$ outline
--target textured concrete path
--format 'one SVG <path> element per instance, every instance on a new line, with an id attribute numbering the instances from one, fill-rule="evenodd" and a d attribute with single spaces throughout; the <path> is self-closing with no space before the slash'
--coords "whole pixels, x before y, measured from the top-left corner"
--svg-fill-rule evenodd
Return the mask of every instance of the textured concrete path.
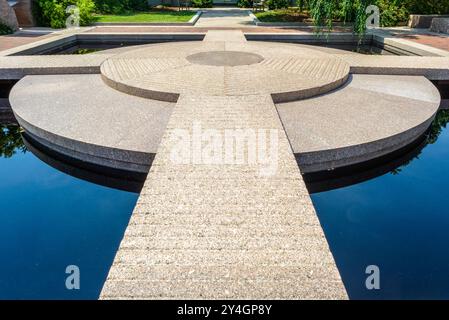
<path id="1" fill-rule="evenodd" d="M 344 287 L 271 97 L 267 94 L 238 96 L 189 94 L 183 92 L 175 106 L 156 156 L 101 295 L 103 299 L 140 298 L 160 299 L 175 298 L 199 299 L 204 298 L 347 298 Z M 220 156 L 211 164 L 197 158 L 198 141 L 195 137 L 199 129 L 226 138 L 226 130 L 237 129 L 254 130 L 259 144 L 263 132 L 268 135 L 266 147 L 276 155 L 268 162 L 246 160 L 239 164 L 222 164 Z M 193 140 L 184 152 L 174 153 L 180 146 L 180 132 Z M 247 154 L 251 144 L 247 144 L 242 153 Z M 211 145 L 202 136 L 199 141 Z M 266 170 L 269 165 L 276 170 Z M 181 155 L 181 160 L 173 154 Z M 224 163 L 233 163 L 228 159 Z"/>

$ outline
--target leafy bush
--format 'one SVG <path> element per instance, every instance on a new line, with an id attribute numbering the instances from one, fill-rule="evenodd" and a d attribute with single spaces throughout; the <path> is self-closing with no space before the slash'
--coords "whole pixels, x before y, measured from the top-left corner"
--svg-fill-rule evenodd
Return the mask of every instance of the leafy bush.
<path id="1" fill-rule="evenodd" d="M 305 13 L 298 10 L 300 9 L 288 8 L 290 9 L 282 9 L 259 12 L 255 13 L 255 15 L 260 21 L 265 22 L 303 22 L 309 16 Z"/>
<path id="2" fill-rule="evenodd" d="M 243 8 L 252 8 L 253 6 L 253 1 L 251 0 L 238 0 L 237 5 L 238 7 Z"/>
<path id="3" fill-rule="evenodd" d="M 428 1 L 420 0 L 404 0 L 405 3 L 408 10 L 411 14 L 449 14 L 449 0 L 426 0 Z"/>
<path id="4" fill-rule="evenodd" d="M 41 26 L 49 26 L 53 28 L 62 28 L 66 27 L 66 20 L 70 14 L 66 12 L 66 8 L 71 5 L 74 5 L 78 7 L 80 11 L 80 25 L 88 25 L 94 20 L 93 15 L 95 5 L 92 0 L 36 0 L 35 13 L 36 19 Z"/>
<path id="5" fill-rule="evenodd" d="M 374 4 L 378 6 L 380 10 L 380 20 L 382 26 L 394 26 L 407 21 L 409 14 L 449 14 L 449 0 L 297 0 L 299 6 L 309 9 L 311 17 L 314 19 L 316 25 L 327 25 L 330 29 L 333 20 L 343 20 L 349 22 L 354 22 L 355 26 L 355 31 L 360 34 L 365 31 L 365 22 L 367 17 L 364 9 L 370 4 Z"/>
<path id="6" fill-rule="evenodd" d="M 284 9 L 289 7 L 290 3 L 290 1 L 288 0 L 267 0 L 266 4 L 269 10 L 280 9 Z"/>
<path id="7" fill-rule="evenodd" d="M 202 8 L 209 8 L 213 6 L 213 0 L 192 0 L 192 5 L 193 7 Z"/>
<path id="8" fill-rule="evenodd" d="M 409 15 L 406 5 L 403 1 L 379 0 L 377 0 L 377 5 L 380 11 L 380 20 L 381 26 L 387 27 L 392 26 L 396 26 L 401 23 L 408 21 Z"/>
<path id="9" fill-rule="evenodd" d="M 13 33 L 12 27 L 11 29 L 10 27 L 6 25 L 1 22 L 0 23 L 0 35 L 10 34 Z"/>
<path id="10" fill-rule="evenodd" d="M 147 0 L 94 0 L 97 12 L 105 14 L 117 14 L 124 13 L 130 11 L 144 11 L 149 8 Z"/>

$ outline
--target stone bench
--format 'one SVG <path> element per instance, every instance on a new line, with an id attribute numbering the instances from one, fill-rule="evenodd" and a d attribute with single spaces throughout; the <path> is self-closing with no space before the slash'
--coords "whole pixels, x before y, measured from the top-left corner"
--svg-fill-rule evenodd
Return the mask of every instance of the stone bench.
<path id="1" fill-rule="evenodd" d="M 430 31 L 440 33 L 444 33 L 449 34 L 449 17 L 447 18 L 434 18 L 432 21 L 431 28 L 430 26 Z"/>
<path id="2" fill-rule="evenodd" d="M 408 23 L 408 27 L 413 28 L 420 28 L 427 29 L 431 27 L 432 21 L 435 18 L 449 18 L 449 15 L 410 15 L 409 21 Z"/>

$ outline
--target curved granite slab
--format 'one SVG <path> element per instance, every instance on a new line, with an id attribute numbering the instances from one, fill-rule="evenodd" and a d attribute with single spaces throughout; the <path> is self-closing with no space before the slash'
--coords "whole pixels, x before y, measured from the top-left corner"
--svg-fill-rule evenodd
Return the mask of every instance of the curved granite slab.
<path id="1" fill-rule="evenodd" d="M 301 99 L 328 92 L 344 84 L 349 74 L 349 64 L 331 54 L 315 49 L 311 46 L 302 46 L 287 44 L 260 42 L 242 42 L 204 41 L 202 42 L 185 42 L 167 43 L 127 50 L 108 59 L 101 66 L 102 79 L 112 88 L 132 95 L 165 101 L 176 102 L 180 94 L 197 94 L 215 96 L 241 96 L 259 94 L 271 94 L 275 102 L 281 102 Z"/>
<path id="2" fill-rule="evenodd" d="M 122 170 L 147 173 L 164 131 L 169 117 L 173 108 L 173 104 L 166 102 L 150 100 L 127 95 L 112 89 L 104 84 L 99 75 L 49 75 L 45 76 L 27 76 L 17 83 L 11 91 L 10 100 L 13 111 L 19 123 L 33 139 L 61 154 L 90 163 Z"/>
<path id="3" fill-rule="evenodd" d="M 361 75 L 352 75 L 347 84 L 343 87 L 333 92 L 310 99 L 286 103 L 277 105 L 278 111 L 302 172 L 306 173 L 327 170 L 363 162 L 388 154 L 401 148 L 414 141 L 428 129 L 440 105 L 440 94 L 434 85 L 424 77 L 401 76 Z"/>

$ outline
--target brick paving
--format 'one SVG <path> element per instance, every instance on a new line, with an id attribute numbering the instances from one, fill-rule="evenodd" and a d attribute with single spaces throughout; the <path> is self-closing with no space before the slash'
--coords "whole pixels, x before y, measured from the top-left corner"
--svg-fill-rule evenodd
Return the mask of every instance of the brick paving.
<path id="1" fill-rule="evenodd" d="M 16 32 L 15 34 L 0 36 L 0 51 L 1 51 L 14 48 L 23 45 L 31 43 L 45 39 L 50 37 L 53 35 L 49 34 L 44 35 L 37 33 L 30 33 Z"/>
<path id="2" fill-rule="evenodd" d="M 430 35 L 414 34 L 411 34 L 407 35 L 397 35 L 397 37 L 412 41 L 421 44 L 444 50 L 449 51 L 449 35 Z"/>

